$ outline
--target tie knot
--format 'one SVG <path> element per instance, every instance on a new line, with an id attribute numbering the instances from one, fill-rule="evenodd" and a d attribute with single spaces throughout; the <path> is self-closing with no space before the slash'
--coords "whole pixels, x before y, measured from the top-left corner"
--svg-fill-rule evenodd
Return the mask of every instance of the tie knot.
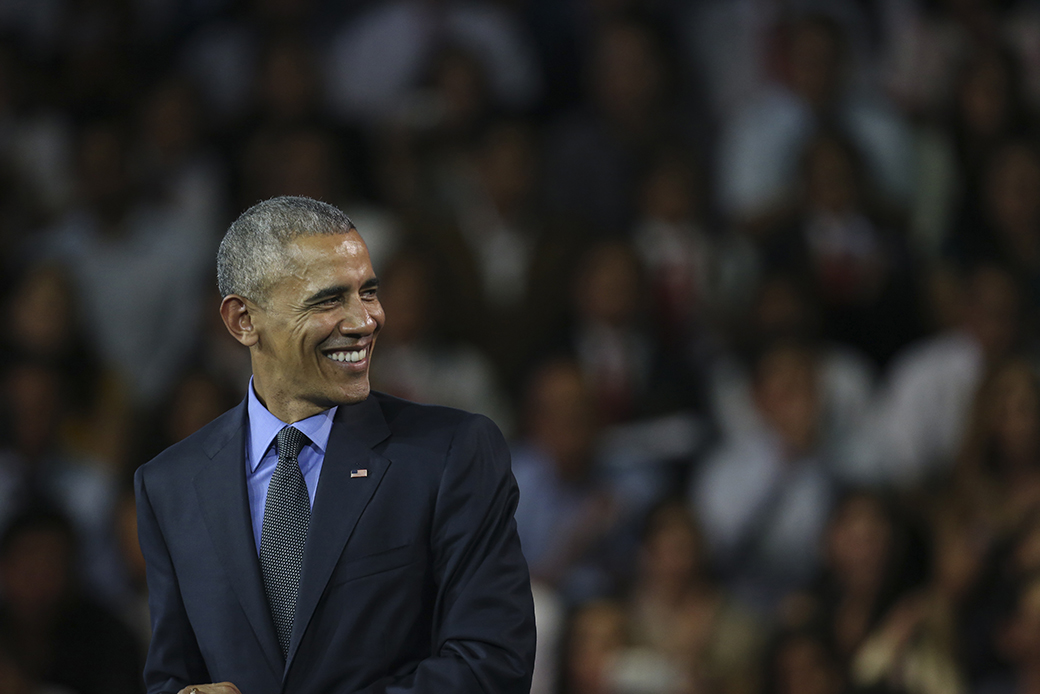
<path id="1" fill-rule="evenodd" d="M 278 433 L 276 438 L 279 458 L 286 458 L 292 460 L 297 460 L 300 452 L 307 441 L 307 437 L 297 429 L 291 426 L 284 426 Z"/>

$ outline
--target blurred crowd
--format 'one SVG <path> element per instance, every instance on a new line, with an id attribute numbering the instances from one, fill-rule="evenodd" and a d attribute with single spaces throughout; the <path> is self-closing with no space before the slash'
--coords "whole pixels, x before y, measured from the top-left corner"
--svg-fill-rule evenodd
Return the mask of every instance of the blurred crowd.
<path id="1" fill-rule="evenodd" d="M 219 322 L 215 248 L 231 219 L 257 200 L 288 193 L 318 198 L 344 208 L 369 244 L 388 318 L 373 365 L 372 387 L 407 398 L 487 413 L 510 438 L 521 497 L 515 518 L 534 581 L 539 638 L 535 694 L 1037 694 L 1040 679 L 1040 2 L 1027 0 L 0 0 L 0 690 L 48 694 L 137 693 L 150 624 L 131 484 L 133 469 L 242 399 L 250 360 Z"/>

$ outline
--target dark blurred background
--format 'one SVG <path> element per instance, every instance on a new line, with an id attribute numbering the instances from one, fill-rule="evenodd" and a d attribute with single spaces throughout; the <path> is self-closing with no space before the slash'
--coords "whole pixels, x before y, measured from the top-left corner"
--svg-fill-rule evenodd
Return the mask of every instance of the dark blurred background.
<path id="1" fill-rule="evenodd" d="M 373 367 L 373 387 L 409 398 L 487 413 L 510 437 L 521 498 L 516 520 L 535 583 L 539 639 L 535 694 L 1033 694 L 1040 691 L 1040 298 L 1040 1 L 1016 0 L 0 0 L 0 693 L 139 693 L 149 627 L 131 484 L 133 469 L 241 400 L 249 379 L 249 358 L 219 322 L 213 253 L 224 229 L 248 205 L 277 194 L 308 195 L 344 208 L 369 244 L 388 318 Z"/>

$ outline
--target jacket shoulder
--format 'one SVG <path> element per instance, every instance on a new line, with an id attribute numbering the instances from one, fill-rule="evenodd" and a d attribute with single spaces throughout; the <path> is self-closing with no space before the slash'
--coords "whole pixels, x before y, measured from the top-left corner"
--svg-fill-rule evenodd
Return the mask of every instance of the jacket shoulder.
<path id="1" fill-rule="evenodd" d="M 245 424 L 245 406 L 243 402 L 219 416 L 211 422 L 184 439 L 170 446 L 139 468 L 136 474 L 151 477 L 166 477 L 171 474 L 182 473 L 188 466 L 193 467 L 211 459 L 218 452 L 231 443 L 235 436 Z"/>

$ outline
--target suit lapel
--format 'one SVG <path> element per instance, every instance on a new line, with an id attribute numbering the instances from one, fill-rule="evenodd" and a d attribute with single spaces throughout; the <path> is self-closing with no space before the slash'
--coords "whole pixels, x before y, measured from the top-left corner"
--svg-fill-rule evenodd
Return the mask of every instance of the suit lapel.
<path id="1" fill-rule="evenodd" d="M 283 673 L 284 665 L 265 594 L 253 534 L 245 479 L 244 444 L 246 415 L 244 403 L 235 410 L 238 418 L 229 418 L 230 425 L 228 429 L 216 432 L 206 444 L 206 452 L 212 460 L 200 470 L 193 480 L 204 520 L 224 567 L 228 579 L 274 672 Z"/>
<path id="2" fill-rule="evenodd" d="M 290 667 L 300 642 L 335 567 L 362 513 L 377 489 L 390 461 L 372 450 L 373 446 L 385 439 L 390 433 L 378 402 L 371 396 L 360 403 L 339 407 L 329 438 L 316 492 L 306 547 L 286 670 Z M 368 475 L 352 477 L 352 470 L 365 469 Z"/>

